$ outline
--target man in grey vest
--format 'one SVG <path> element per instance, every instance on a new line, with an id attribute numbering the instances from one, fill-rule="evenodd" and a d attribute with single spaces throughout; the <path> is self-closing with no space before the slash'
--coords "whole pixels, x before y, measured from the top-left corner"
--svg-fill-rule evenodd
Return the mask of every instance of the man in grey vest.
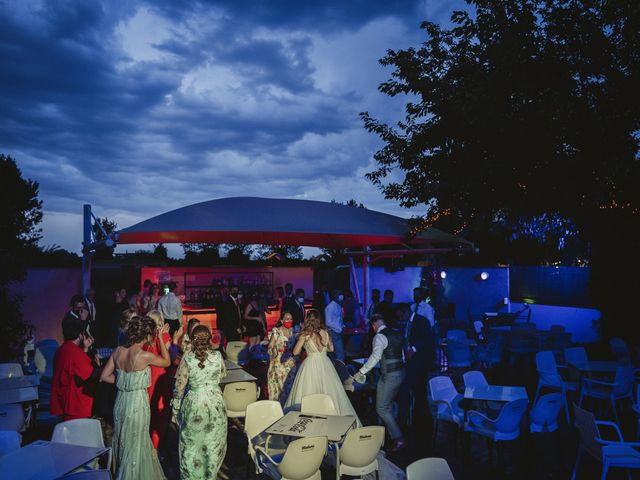
<path id="1" fill-rule="evenodd" d="M 365 375 L 380 362 L 381 375 L 377 385 L 376 402 L 376 411 L 382 420 L 393 442 L 392 447 L 387 451 L 396 451 L 405 447 L 405 442 L 400 428 L 393 414 L 393 403 L 399 389 L 405 378 L 403 355 L 403 337 L 402 333 L 386 326 L 382 315 L 374 314 L 371 318 L 371 325 L 376 334 L 373 339 L 372 353 L 365 364 L 354 376 L 354 380 L 359 383 L 364 383 L 366 379 Z"/>

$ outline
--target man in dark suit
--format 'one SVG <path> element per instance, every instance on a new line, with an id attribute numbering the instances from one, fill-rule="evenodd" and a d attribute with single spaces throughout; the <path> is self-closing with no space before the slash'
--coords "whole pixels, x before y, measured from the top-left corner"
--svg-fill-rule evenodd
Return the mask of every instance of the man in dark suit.
<path id="1" fill-rule="evenodd" d="M 434 332 L 428 320 L 412 311 L 409 304 L 403 303 L 396 306 L 396 315 L 399 324 L 402 328 L 404 333 L 404 343 L 403 347 L 406 365 L 406 380 L 401 392 L 402 404 L 407 408 L 401 408 L 400 412 L 406 421 L 406 416 L 410 410 L 409 405 L 410 393 L 414 400 L 413 412 L 419 416 L 428 415 L 427 395 L 426 386 L 429 372 L 433 367 L 435 361 L 436 345 Z M 419 419 L 412 415 L 414 424 Z"/>
<path id="2" fill-rule="evenodd" d="M 396 319 L 394 305 L 393 301 L 394 297 L 394 292 L 388 289 L 384 291 L 383 301 L 377 303 L 374 309 L 374 313 L 377 314 L 382 315 L 385 321 L 385 325 L 393 327 L 396 323 Z"/>
<path id="3" fill-rule="evenodd" d="M 295 307 L 296 299 L 293 293 L 293 285 L 290 283 L 286 283 L 284 289 L 284 295 L 282 299 L 281 306 L 281 313 L 287 311 L 293 314 L 293 310 Z"/>
<path id="4" fill-rule="evenodd" d="M 241 317 L 240 308 L 238 300 L 238 287 L 232 287 L 229 295 L 223 298 L 221 304 L 222 324 L 218 323 L 218 328 L 222 331 L 223 339 L 221 339 L 221 344 L 225 341 L 233 341 L 240 340 L 241 326 Z"/>
<path id="5" fill-rule="evenodd" d="M 74 319 L 81 322 L 83 326 L 83 333 L 88 334 L 90 323 L 90 315 L 89 311 L 86 306 L 84 296 L 77 294 L 72 297 L 70 301 L 70 309 L 65 315 L 62 322 L 67 321 Z"/>
<path id="6" fill-rule="evenodd" d="M 293 326 L 295 327 L 300 325 L 304 322 L 305 316 L 305 306 L 304 308 L 305 291 L 299 287 L 295 292 L 295 296 L 292 300 L 287 302 L 283 304 L 283 309 L 281 313 L 286 312 L 292 313 L 293 321 Z"/>

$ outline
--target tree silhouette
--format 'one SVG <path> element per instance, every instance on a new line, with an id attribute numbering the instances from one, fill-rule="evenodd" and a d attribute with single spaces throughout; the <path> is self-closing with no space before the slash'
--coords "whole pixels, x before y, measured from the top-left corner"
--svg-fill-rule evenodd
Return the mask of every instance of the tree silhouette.
<path id="1" fill-rule="evenodd" d="M 640 79 L 640 3 L 575 0 L 518 0 L 507 2 L 479 0 L 469 2 L 471 12 L 453 12 L 451 29 L 427 21 L 422 24 L 427 39 L 420 47 L 388 52 L 380 63 L 394 68 L 390 79 L 380 85 L 380 91 L 391 96 L 408 94 L 404 120 L 392 127 L 363 112 L 364 127 L 381 137 L 385 145 L 374 155 L 378 167 L 366 176 L 383 190 L 385 197 L 398 200 L 405 207 L 423 206 L 425 215 L 416 222 L 415 231 L 432 224 L 475 239 L 500 222 L 512 231 L 519 224 L 536 223 L 544 216 L 570 222 L 588 243 L 593 269 L 594 297 L 609 321 L 625 317 L 621 299 L 637 290 L 638 240 L 627 236 L 638 225 L 640 166 L 638 155 L 640 123 L 640 95 L 636 94 Z"/>
<path id="2" fill-rule="evenodd" d="M 203 243 L 188 243 L 186 244 L 181 244 L 185 255 L 185 262 L 188 264 L 206 264 L 208 265 L 220 263 L 220 248 L 221 244 Z"/>
<path id="3" fill-rule="evenodd" d="M 15 160 L 9 156 L 0 154 L 0 224 L 0 310 L 2 317 L 0 324 L 0 362 L 14 361 L 22 349 L 27 338 L 31 332 L 30 324 L 24 321 L 21 311 L 21 299 L 9 293 L 8 285 L 12 282 L 24 280 L 26 259 L 30 252 L 38 248 L 38 242 L 41 238 L 40 224 L 42 220 L 42 202 L 38 199 L 39 187 L 38 182 L 23 178 Z"/>
<path id="4" fill-rule="evenodd" d="M 98 217 L 92 227 L 93 235 L 96 242 L 106 239 L 105 233 L 109 236 L 117 230 L 117 223 L 114 221 L 106 217 Z M 114 253 L 115 247 L 109 247 L 105 245 L 102 245 L 97 247 L 93 255 L 94 260 L 107 260 L 112 258 Z"/>

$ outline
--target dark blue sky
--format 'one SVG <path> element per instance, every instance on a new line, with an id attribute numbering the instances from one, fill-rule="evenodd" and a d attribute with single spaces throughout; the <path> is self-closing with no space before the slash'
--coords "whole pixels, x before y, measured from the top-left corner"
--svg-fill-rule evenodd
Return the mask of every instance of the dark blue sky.
<path id="1" fill-rule="evenodd" d="M 377 63 L 387 50 L 419 45 L 424 36 L 417 26 L 425 19 L 447 24 L 452 9 L 465 7 L 461 0 L 387 1 L 360 0 L 318 1 L 124 1 L 0 0 L 0 151 L 16 158 L 25 176 L 38 180 L 45 211 L 43 245 L 57 244 L 74 252 L 80 248 L 82 203 L 91 203 L 96 215 L 114 218 L 121 228 L 173 208 L 213 198 L 244 195 L 344 201 L 352 197 L 374 209 L 405 216 L 411 214 L 383 198 L 380 192 L 363 178 L 373 167 L 372 155 L 380 143 L 364 130 L 358 116 L 362 110 L 389 121 L 400 118 L 404 99 L 390 99 L 379 93 L 376 86 L 390 74 Z"/>

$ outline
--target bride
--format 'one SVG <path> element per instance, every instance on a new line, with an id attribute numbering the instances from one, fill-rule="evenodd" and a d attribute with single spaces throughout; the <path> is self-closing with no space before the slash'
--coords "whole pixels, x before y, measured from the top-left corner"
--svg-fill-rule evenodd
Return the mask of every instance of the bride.
<path id="1" fill-rule="evenodd" d="M 307 356 L 300 367 L 285 405 L 285 410 L 299 410 L 303 396 L 322 393 L 330 396 L 340 416 L 356 416 L 357 424 L 361 424 L 353 407 L 347 396 L 343 384 L 326 352 L 333 352 L 333 344 L 330 336 L 322 324 L 320 314 L 317 310 L 313 309 L 307 313 L 303 328 L 299 334 L 297 342 L 293 350 L 293 355 L 299 355 L 304 347 Z"/>

